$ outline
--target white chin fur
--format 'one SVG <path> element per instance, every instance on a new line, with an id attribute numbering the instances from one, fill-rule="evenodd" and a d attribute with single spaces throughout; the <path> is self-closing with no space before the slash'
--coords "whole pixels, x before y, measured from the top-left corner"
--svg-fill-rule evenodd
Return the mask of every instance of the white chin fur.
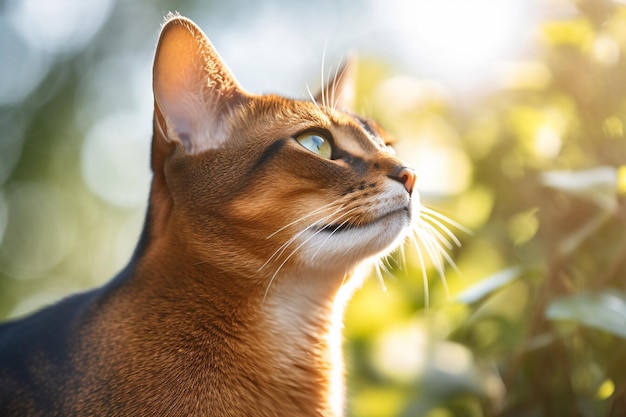
<path id="1" fill-rule="evenodd" d="M 334 232 L 330 230 L 321 232 L 317 231 L 311 231 L 304 234 L 301 238 L 304 243 L 299 253 L 299 260 L 301 264 L 317 268 L 321 266 L 332 268 L 350 269 L 358 263 L 366 259 L 378 256 L 384 256 L 402 244 L 409 231 L 413 226 L 419 214 L 419 196 L 415 192 L 408 203 L 410 215 L 406 211 L 401 210 L 402 206 L 396 207 L 399 211 L 372 224 Z M 391 211 L 387 206 L 381 210 Z"/>

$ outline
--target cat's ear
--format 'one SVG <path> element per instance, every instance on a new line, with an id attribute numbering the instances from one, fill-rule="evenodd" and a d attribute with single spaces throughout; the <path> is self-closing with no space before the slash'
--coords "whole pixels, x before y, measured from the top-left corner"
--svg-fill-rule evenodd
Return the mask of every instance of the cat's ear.
<path id="1" fill-rule="evenodd" d="M 351 54 L 343 65 L 342 65 L 332 74 L 327 83 L 315 97 L 315 101 L 320 105 L 353 111 L 355 102 L 356 74 L 357 59 L 355 55 Z"/>
<path id="2" fill-rule="evenodd" d="M 247 94 L 238 84 L 204 33 L 189 19 L 176 15 L 169 15 L 162 29 L 156 52 L 153 73 L 153 87 L 155 103 L 155 124 L 166 141 L 172 142 L 179 141 L 184 145 L 188 152 L 198 152 L 203 150 L 221 147 L 228 134 L 228 114 L 230 109 L 245 98 Z"/>

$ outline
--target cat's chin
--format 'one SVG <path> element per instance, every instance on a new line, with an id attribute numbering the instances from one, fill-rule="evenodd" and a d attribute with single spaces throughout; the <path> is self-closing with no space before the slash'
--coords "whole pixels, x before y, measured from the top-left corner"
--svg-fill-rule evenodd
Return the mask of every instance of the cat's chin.
<path id="1" fill-rule="evenodd" d="M 409 206 L 405 206 L 405 207 L 386 213 L 370 222 L 362 224 L 355 224 L 347 222 L 343 222 L 338 224 L 332 223 L 318 228 L 317 230 L 323 233 L 328 233 L 332 235 L 346 232 L 352 230 L 362 229 L 367 227 L 374 226 L 379 223 L 386 220 L 388 218 L 394 217 L 400 215 L 411 216 L 411 210 Z"/>
<path id="2" fill-rule="evenodd" d="M 327 225 L 312 233 L 316 236 L 305 237 L 308 239 L 306 251 L 301 252 L 301 262 L 319 267 L 320 263 L 327 266 L 348 269 L 366 259 L 386 255 L 402 243 L 412 227 L 412 218 L 418 215 L 417 210 L 405 206 L 385 214 L 366 224 L 354 225 Z"/>

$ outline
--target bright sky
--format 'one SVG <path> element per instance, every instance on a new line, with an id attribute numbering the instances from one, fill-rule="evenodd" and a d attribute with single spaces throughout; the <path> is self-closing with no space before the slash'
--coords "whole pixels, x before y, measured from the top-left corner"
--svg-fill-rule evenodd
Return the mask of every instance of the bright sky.
<path id="1" fill-rule="evenodd" d="M 482 80 L 493 71 L 499 61 L 513 59 L 528 40 L 533 1 L 523 0 L 441 0 L 437 1 L 421 0 L 394 0 L 399 6 L 392 8 L 394 17 L 398 24 L 398 32 L 404 37 L 398 41 L 409 52 L 406 58 L 409 64 L 419 72 L 420 68 L 433 76 L 458 87 L 464 84 Z"/>
<path id="2" fill-rule="evenodd" d="M 327 65 L 335 64 L 349 52 L 355 50 L 358 54 L 383 57 L 396 63 L 401 69 L 419 77 L 426 76 L 443 82 L 452 88 L 464 90 L 476 83 L 491 79 L 499 63 L 517 58 L 522 48 L 528 44 L 538 5 L 536 0 L 391 0 L 385 1 L 369 0 L 365 2 L 341 2 L 333 7 L 287 7 L 281 2 L 268 2 L 262 10 L 243 17 L 239 24 L 221 27 L 214 40 L 218 46 L 223 45 L 222 53 L 245 85 L 265 91 L 278 86 L 294 92 L 302 90 L 302 79 L 312 71 L 320 71 L 322 56 L 325 50 Z M 281 72 L 282 62 L 287 62 L 291 69 L 290 73 Z M 209 24 L 205 29 L 212 38 Z"/>

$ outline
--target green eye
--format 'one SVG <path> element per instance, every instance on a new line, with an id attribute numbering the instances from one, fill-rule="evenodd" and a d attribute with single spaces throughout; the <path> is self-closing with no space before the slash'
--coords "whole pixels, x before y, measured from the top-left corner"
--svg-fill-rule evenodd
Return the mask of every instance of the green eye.
<path id="1" fill-rule="evenodd" d="M 310 133 L 304 133 L 300 135 L 295 138 L 301 145 L 310 151 L 326 159 L 330 159 L 332 154 L 332 147 L 329 141 L 321 135 L 308 132 Z"/>

